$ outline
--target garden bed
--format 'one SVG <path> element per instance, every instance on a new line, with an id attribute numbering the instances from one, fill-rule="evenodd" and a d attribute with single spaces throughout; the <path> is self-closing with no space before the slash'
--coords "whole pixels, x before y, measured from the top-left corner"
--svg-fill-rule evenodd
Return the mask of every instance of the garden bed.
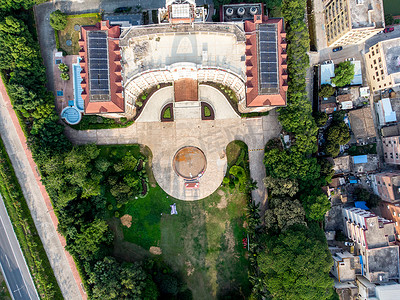
<path id="1" fill-rule="evenodd" d="M 173 83 L 160 83 L 162 84 L 155 85 L 148 89 L 142 92 L 137 98 L 136 103 L 135 101 L 136 114 L 134 118 L 136 120 L 140 115 L 146 105 L 147 102 L 155 92 L 162 88 L 173 85 L 171 84 Z M 139 104 L 140 102 L 140 106 Z"/>
<path id="2" fill-rule="evenodd" d="M 105 118 L 100 116 L 94 115 L 84 115 L 83 114 L 81 122 L 75 125 L 68 125 L 72 128 L 76 130 L 86 130 L 105 129 L 122 128 L 127 127 L 133 124 L 134 122 L 133 120 L 129 120 L 125 117 L 113 119 L 109 118 Z"/>
<path id="3" fill-rule="evenodd" d="M 174 121 L 173 104 L 174 103 L 171 103 L 167 104 L 162 108 L 160 118 L 162 123 L 163 122 L 170 122 Z"/>
<path id="4" fill-rule="evenodd" d="M 88 25 L 94 25 L 100 21 L 101 21 L 101 16 L 95 12 L 91 14 L 75 15 L 68 15 L 67 20 L 67 24 L 64 30 L 58 31 L 59 47 L 60 48 L 65 51 L 67 55 L 78 55 L 80 49 L 78 41 L 79 39 L 79 35 L 80 31 L 75 29 L 75 25 L 81 26 Z M 67 40 L 71 40 L 72 44 L 69 47 L 67 44 Z"/>
<path id="5" fill-rule="evenodd" d="M 214 120 L 215 118 L 215 114 L 213 108 L 208 103 L 202 102 L 201 103 L 201 116 L 202 120 Z"/>

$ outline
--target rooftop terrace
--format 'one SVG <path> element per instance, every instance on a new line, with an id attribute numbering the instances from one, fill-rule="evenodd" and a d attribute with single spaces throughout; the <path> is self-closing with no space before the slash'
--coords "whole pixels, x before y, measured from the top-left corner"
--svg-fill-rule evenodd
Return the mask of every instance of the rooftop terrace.
<path id="1" fill-rule="evenodd" d="M 387 40 L 382 42 L 382 46 L 386 63 L 387 68 L 387 72 L 389 75 L 392 74 L 400 73 L 400 38 L 396 38 L 396 39 Z"/>
<path id="2" fill-rule="evenodd" d="M 122 35 L 120 45 L 123 50 L 122 62 L 126 81 L 133 76 L 146 70 L 163 69 L 173 64 L 182 62 L 211 67 L 219 67 L 223 69 L 231 70 L 243 78 L 245 78 L 245 54 L 244 31 L 236 25 L 232 24 L 201 24 L 195 23 L 193 26 L 184 24 L 174 25 L 162 25 L 133 27 L 126 33 Z"/>
<path id="3" fill-rule="evenodd" d="M 352 27 L 355 29 L 369 27 L 373 27 L 375 22 L 376 27 L 380 27 L 383 28 L 384 26 L 383 4 L 382 0 L 349 0 L 349 6 L 350 10 Z"/>

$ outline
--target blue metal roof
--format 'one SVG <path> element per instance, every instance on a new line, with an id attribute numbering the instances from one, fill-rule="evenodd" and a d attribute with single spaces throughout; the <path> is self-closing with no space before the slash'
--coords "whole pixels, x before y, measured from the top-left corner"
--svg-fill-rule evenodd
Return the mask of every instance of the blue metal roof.
<path id="1" fill-rule="evenodd" d="M 366 206 L 366 202 L 364 201 L 355 201 L 355 207 L 358 208 L 365 210 L 369 210 L 370 209 Z"/>
<path id="2" fill-rule="evenodd" d="M 367 163 L 368 161 L 367 155 L 360 155 L 358 156 L 353 156 L 353 163 L 356 164 Z"/>

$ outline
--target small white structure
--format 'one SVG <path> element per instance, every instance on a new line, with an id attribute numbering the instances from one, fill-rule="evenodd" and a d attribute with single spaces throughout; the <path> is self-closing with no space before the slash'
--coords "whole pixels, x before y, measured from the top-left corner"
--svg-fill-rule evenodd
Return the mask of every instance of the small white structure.
<path id="1" fill-rule="evenodd" d="M 397 122 L 396 113 L 393 111 L 391 103 L 389 98 L 385 98 L 380 100 L 376 103 L 376 109 L 378 114 L 379 120 L 380 125 L 382 126 L 392 122 Z"/>
<path id="2" fill-rule="evenodd" d="M 370 94 L 370 90 L 369 87 L 360 87 L 360 97 L 367 98 L 369 98 Z"/>
<path id="3" fill-rule="evenodd" d="M 176 203 L 172 204 L 174 205 L 170 205 L 171 209 L 171 215 L 173 215 L 178 214 L 176 208 Z"/>

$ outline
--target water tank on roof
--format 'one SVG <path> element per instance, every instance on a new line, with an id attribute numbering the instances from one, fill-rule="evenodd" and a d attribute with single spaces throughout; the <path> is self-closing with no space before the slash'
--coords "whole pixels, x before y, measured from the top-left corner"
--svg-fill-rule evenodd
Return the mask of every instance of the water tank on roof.
<path id="1" fill-rule="evenodd" d="M 237 13 L 239 16 L 243 16 L 245 13 L 245 8 L 243 7 L 239 7 L 237 11 Z"/>
<path id="2" fill-rule="evenodd" d="M 250 14 L 253 15 L 257 14 L 258 8 L 256 6 L 252 6 L 250 9 Z"/>
<path id="3" fill-rule="evenodd" d="M 233 8 L 227 8 L 226 11 L 226 15 L 228 16 L 232 16 L 234 12 Z"/>

